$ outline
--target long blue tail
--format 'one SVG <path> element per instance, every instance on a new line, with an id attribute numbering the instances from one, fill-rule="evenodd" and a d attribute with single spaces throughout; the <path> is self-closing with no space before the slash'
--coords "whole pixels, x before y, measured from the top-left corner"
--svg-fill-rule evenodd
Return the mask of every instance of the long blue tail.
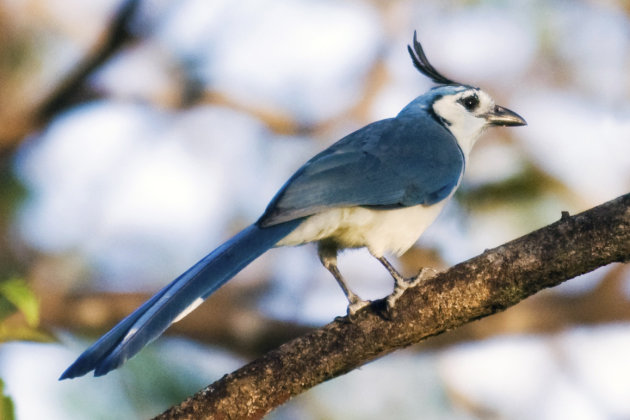
<path id="1" fill-rule="evenodd" d="M 179 317 L 186 314 L 191 306 L 195 306 L 225 283 L 251 262 L 296 228 L 302 220 L 298 219 L 270 227 L 261 228 L 254 224 L 246 228 L 205 257 L 161 290 L 88 348 L 61 376 L 59 380 L 81 376 L 93 370 L 95 376 L 101 376 L 118 367 L 138 352 L 147 344 L 159 336 Z"/>

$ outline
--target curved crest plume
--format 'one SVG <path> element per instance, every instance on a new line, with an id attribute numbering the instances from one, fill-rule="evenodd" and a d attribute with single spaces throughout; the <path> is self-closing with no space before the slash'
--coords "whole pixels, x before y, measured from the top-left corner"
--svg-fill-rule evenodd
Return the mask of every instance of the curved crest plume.
<path id="1" fill-rule="evenodd" d="M 425 54 L 421 45 L 417 40 L 417 36 L 416 31 L 414 31 L 413 42 L 413 48 L 408 44 L 408 51 L 415 67 L 423 74 L 428 77 L 433 81 L 438 84 L 452 85 L 453 84 L 459 84 L 439 73 L 429 62 Z"/>

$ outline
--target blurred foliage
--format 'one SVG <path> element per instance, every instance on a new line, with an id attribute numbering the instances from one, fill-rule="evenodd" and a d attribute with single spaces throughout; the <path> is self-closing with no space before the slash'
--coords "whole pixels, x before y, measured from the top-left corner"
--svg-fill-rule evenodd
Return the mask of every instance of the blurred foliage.
<path id="1" fill-rule="evenodd" d="M 191 367 L 186 360 L 175 361 L 171 358 L 165 357 L 163 352 L 154 346 L 148 346 L 143 353 L 128 362 L 128 368 L 122 371 L 122 386 L 128 390 L 129 402 L 138 418 L 148 418 L 154 416 L 156 412 L 156 407 L 160 411 L 184 400 L 192 394 L 205 386 L 209 383 L 208 378 L 200 377 L 197 371 Z"/>
<path id="2" fill-rule="evenodd" d="M 16 178 L 9 164 L 0 166 L 0 220 L 5 221 L 11 221 L 10 217 L 21 202 L 27 195 L 27 191 Z"/>
<path id="3" fill-rule="evenodd" d="M 0 378 L 0 420 L 15 420 L 15 408 L 14 404 L 12 400 L 9 396 L 4 395 L 4 383 Z"/>
<path id="4" fill-rule="evenodd" d="M 0 233 L 0 267 L 0 278 L 5 277 L 19 269 L 20 264 L 14 256 L 15 248 L 11 246 L 12 237 L 5 233 L 10 231 L 10 227 L 13 220 L 13 216 L 27 194 L 26 190 L 13 173 L 11 169 L 11 165 L 7 162 L 0 162 Z"/>
<path id="5" fill-rule="evenodd" d="M 51 337 L 38 329 L 40 317 L 38 299 L 25 281 L 17 276 L 0 282 L 0 343 L 4 342 L 20 340 L 36 341 L 40 342 L 51 341 Z M 15 420 L 15 407 L 12 399 L 4 394 L 4 382 L 0 378 L 0 420 Z"/>
<path id="6" fill-rule="evenodd" d="M 51 341 L 53 339 L 47 334 L 39 330 L 39 303 L 37 298 L 26 282 L 20 278 L 14 277 L 0 283 L 0 342 L 4 342 L 16 340 L 23 340 L 43 342 Z M 18 317 L 13 317 L 17 314 L 22 315 Z"/>
<path id="7" fill-rule="evenodd" d="M 504 203 L 512 203 L 520 201 L 527 201 L 538 200 L 551 190 L 560 191 L 566 190 L 563 184 L 540 169 L 531 163 L 527 163 L 522 170 L 517 173 L 498 182 L 485 183 L 478 186 L 463 186 L 456 193 L 457 198 L 460 203 L 470 209 L 500 205 Z"/>
<path id="8" fill-rule="evenodd" d="M 17 278 L 13 278 L 0 283 L 0 296 L 2 300 L 0 302 L 0 319 L 4 319 L 17 310 L 23 313 L 27 324 L 36 327 L 39 321 L 39 315 L 37 299 L 22 279 Z"/>

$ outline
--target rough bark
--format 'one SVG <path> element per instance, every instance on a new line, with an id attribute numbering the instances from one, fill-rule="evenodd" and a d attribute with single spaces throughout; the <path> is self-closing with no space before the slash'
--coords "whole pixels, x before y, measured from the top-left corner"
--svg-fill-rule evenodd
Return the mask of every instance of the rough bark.
<path id="1" fill-rule="evenodd" d="M 357 314 L 353 322 L 336 321 L 283 345 L 219 380 L 156 418 L 160 419 L 239 418 L 260 418 L 292 397 L 322 382 L 341 375 L 379 357 L 466 323 L 501 311 L 539 291 L 610 263 L 630 261 L 630 193 L 572 217 L 565 212 L 559 221 L 459 264 L 409 290 L 398 301 L 395 309 L 388 318 L 383 316 L 382 301 Z"/>

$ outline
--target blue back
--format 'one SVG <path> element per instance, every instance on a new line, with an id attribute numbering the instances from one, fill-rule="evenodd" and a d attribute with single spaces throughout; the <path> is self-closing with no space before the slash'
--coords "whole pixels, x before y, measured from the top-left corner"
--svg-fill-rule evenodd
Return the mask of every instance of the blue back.
<path id="1" fill-rule="evenodd" d="M 307 216 L 335 207 L 360 206 L 379 208 L 396 208 L 421 204 L 430 205 L 445 199 L 457 185 L 464 170 L 464 156 L 451 132 L 441 124 L 433 114 L 430 105 L 436 97 L 449 93 L 456 87 L 444 87 L 435 89 L 417 98 L 403 109 L 397 117 L 374 122 L 350 134 L 311 159 L 294 174 L 275 196 L 257 223 L 262 226 L 270 226 L 290 220 Z M 450 91 L 442 92 L 446 88 Z"/>

